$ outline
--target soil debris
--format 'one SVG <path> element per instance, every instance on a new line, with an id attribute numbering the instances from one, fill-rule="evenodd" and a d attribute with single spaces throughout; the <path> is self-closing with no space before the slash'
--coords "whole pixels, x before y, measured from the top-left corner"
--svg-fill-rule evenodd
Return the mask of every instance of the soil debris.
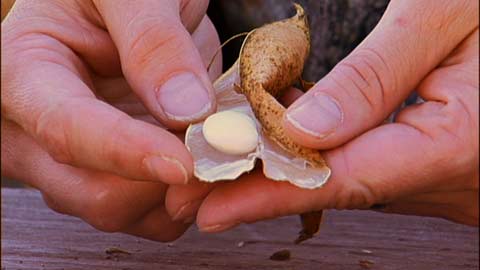
<path id="1" fill-rule="evenodd" d="M 285 261 L 290 260 L 291 256 L 291 254 L 290 250 L 286 249 L 285 249 L 278 251 L 274 253 L 270 256 L 270 260 L 279 261 Z"/>
<path id="2" fill-rule="evenodd" d="M 131 255 L 131 253 L 125 250 L 121 249 L 117 247 L 111 247 L 106 249 L 105 248 L 105 253 L 108 255 L 120 254 L 124 254 Z"/>
<path id="3" fill-rule="evenodd" d="M 365 269 L 371 269 L 373 267 L 374 263 L 373 261 L 365 259 L 361 259 L 363 260 L 359 260 L 359 263 L 360 267 L 364 268 Z"/>

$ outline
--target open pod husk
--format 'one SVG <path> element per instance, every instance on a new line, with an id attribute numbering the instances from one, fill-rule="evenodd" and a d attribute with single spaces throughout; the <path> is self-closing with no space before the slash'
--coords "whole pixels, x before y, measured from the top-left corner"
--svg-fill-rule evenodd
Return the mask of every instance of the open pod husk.
<path id="1" fill-rule="evenodd" d="M 244 173 L 253 169 L 257 159 L 261 159 L 263 164 L 263 172 L 267 178 L 277 181 L 286 181 L 301 188 L 312 189 L 320 187 L 327 181 L 331 173 L 320 153 L 316 150 L 298 145 L 285 134 L 282 124 L 285 108 L 276 99 L 283 91 L 291 86 L 300 79 L 304 64 L 309 52 L 310 40 L 308 26 L 304 12 L 300 6 L 295 4 L 297 14 L 291 18 L 265 25 L 250 32 L 245 39 L 238 59 L 232 67 L 214 82 L 218 107 L 217 111 L 232 110 L 246 114 L 254 120 L 259 134 L 259 144 L 254 152 L 243 155 L 230 155 L 219 152 L 208 144 L 202 134 L 203 122 L 190 125 L 186 133 L 185 142 L 192 154 L 194 161 L 194 175 L 202 181 L 213 182 L 224 180 L 234 180 Z M 321 218 L 321 211 L 301 215 L 303 227 L 298 243 L 309 238 L 318 231 L 318 224 Z"/>
<path id="2" fill-rule="evenodd" d="M 287 181 L 299 187 L 311 189 L 321 187 L 332 173 L 318 151 L 301 146 L 292 141 L 285 133 L 281 124 L 285 109 L 276 99 L 284 89 L 289 87 L 299 80 L 303 69 L 304 62 L 308 54 L 310 41 L 306 18 L 301 7 L 296 5 L 297 13 L 294 17 L 263 26 L 250 32 L 247 36 L 242 47 L 239 58 L 232 67 L 214 82 L 218 107 L 217 111 L 232 110 L 244 113 L 254 119 L 260 136 L 258 146 L 254 152 L 244 155 L 230 155 L 219 152 L 210 146 L 203 137 L 202 131 L 203 123 L 197 123 L 190 126 L 187 131 L 185 141 L 194 158 L 195 174 L 201 181 L 212 182 L 223 180 L 235 180 L 242 174 L 253 169 L 257 158 L 261 158 L 265 176 L 273 180 L 282 181 Z"/>

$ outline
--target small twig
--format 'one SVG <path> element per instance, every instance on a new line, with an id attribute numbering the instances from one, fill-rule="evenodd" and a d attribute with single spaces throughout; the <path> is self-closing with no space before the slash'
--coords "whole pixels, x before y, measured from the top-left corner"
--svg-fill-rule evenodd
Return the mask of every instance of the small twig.
<path id="1" fill-rule="evenodd" d="M 211 66 L 213 63 L 216 57 L 221 50 L 226 44 L 235 39 L 242 36 L 246 36 L 249 32 L 244 32 L 237 34 L 231 37 L 221 44 L 217 49 L 210 62 L 207 67 L 207 71 L 209 71 Z"/>
<path id="2" fill-rule="evenodd" d="M 281 250 L 274 253 L 270 256 L 270 260 L 281 261 L 283 261 L 290 260 L 291 254 L 289 250 L 287 249 L 283 249 L 285 250 Z"/>
<path id="3" fill-rule="evenodd" d="M 105 253 L 109 255 L 118 254 L 125 254 L 130 255 L 131 253 L 125 250 L 115 247 L 112 247 L 105 249 Z"/>
<path id="4" fill-rule="evenodd" d="M 317 233 L 318 233 L 322 219 L 323 211 L 316 211 L 312 212 L 304 213 L 300 215 L 301 221 L 302 229 L 299 233 L 299 234 L 298 238 L 294 241 L 295 244 L 299 244 L 302 242 L 311 238 Z"/>
<path id="5" fill-rule="evenodd" d="M 359 266 L 365 269 L 371 269 L 374 264 L 374 262 L 369 260 L 363 259 L 358 261 L 359 265 Z"/>

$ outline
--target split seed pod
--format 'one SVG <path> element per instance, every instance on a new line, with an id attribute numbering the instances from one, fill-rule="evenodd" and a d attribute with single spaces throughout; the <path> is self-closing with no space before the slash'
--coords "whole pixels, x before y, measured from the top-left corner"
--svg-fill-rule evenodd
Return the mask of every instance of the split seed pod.
<path id="1" fill-rule="evenodd" d="M 190 125 L 186 133 L 185 142 L 193 157 L 195 166 L 194 175 L 202 181 L 211 182 L 223 180 L 235 180 L 242 174 L 253 169 L 257 158 L 262 159 L 264 176 L 276 181 L 287 181 L 301 188 L 313 189 L 322 186 L 327 180 L 331 173 L 320 153 L 316 150 L 307 148 L 297 144 L 286 135 L 282 123 L 286 109 L 276 100 L 282 92 L 298 81 L 303 82 L 300 77 L 310 49 L 310 40 L 308 24 L 302 7 L 295 4 L 297 14 L 291 18 L 265 25 L 250 32 L 246 37 L 240 52 L 239 58 L 230 69 L 214 82 L 214 86 L 216 93 L 218 111 L 231 110 L 243 113 L 252 118 L 255 122 L 259 136 L 259 144 L 254 152 L 242 155 L 230 155 L 217 151 L 207 143 L 202 133 L 203 122 Z M 297 243 L 309 238 L 318 231 L 318 224 L 321 218 L 321 211 L 301 215 L 303 229 Z"/>
<path id="2" fill-rule="evenodd" d="M 266 25 L 251 32 L 247 37 L 242 47 L 239 66 L 240 71 L 241 87 L 237 90 L 245 95 L 250 103 L 257 119 L 261 122 L 262 127 L 269 137 L 286 150 L 296 155 L 303 157 L 313 165 L 319 167 L 327 166 L 325 161 L 317 150 L 310 149 L 299 145 L 287 136 L 281 123 L 286 110 L 275 98 L 284 90 L 300 79 L 304 64 L 310 49 L 310 36 L 305 14 L 301 6 L 295 4 L 297 14 L 292 18 Z"/>

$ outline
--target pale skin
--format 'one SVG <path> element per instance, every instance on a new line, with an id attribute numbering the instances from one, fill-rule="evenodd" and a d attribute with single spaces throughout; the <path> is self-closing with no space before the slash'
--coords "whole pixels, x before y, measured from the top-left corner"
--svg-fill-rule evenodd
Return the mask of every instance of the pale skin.
<path id="1" fill-rule="evenodd" d="M 40 190 L 48 206 L 59 212 L 79 217 L 99 230 L 111 232 L 123 232 L 159 241 L 173 241 L 188 228 L 191 222 L 173 221 L 165 209 L 164 200 L 168 184 L 182 184 L 192 179 L 192 158 L 180 139 L 164 127 L 182 130 L 193 120 L 202 119 L 215 110 L 211 81 L 221 73 L 221 57 L 216 60 L 208 75 L 206 67 L 220 44 L 215 29 L 205 13 L 208 2 L 167 0 L 137 1 L 132 5 L 132 1 L 19 1 L 2 23 L 2 126 L 2 175 L 19 180 Z M 194 74 L 203 86 L 196 89 L 181 87 L 179 98 L 170 93 L 165 99 L 163 88 L 171 78 L 188 72 Z M 183 97 L 181 90 L 204 91 L 208 110 L 202 110 L 203 104 L 198 104 L 199 96 Z M 192 105 L 185 107 L 186 111 L 175 111 L 179 103 Z M 191 109 L 200 109 L 200 114 Z"/>
<path id="2" fill-rule="evenodd" d="M 375 204 L 386 204 L 385 212 L 441 217 L 469 225 L 478 225 L 478 97 L 478 1 L 393 1 L 378 26 L 357 49 L 340 63 L 304 96 L 292 89 L 284 98 L 287 104 L 298 98 L 289 108 L 284 123 L 289 135 L 298 143 L 325 151 L 324 156 L 333 172 L 329 182 L 318 190 L 303 190 L 286 183 L 278 183 L 267 179 L 259 172 L 243 176 L 237 181 L 211 185 L 193 180 L 191 157 L 179 139 L 161 127 L 179 130 L 214 111 L 215 103 L 209 81 L 219 74 L 220 62 L 208 74 L 205 67 L 219 43 L 214 28 L 204 17 L 207 1 L 139 1 L 132 5 L 127 1 L 70 1 L 68 6 L 53 1 L 18 1 L 11 14 L 2 23 L 2 175 L 21 180 L 41 191 L 48 205 L 56 211 L 79 217 L 100 230 L 123 232 L 159 241 L 170 241 L 181 235 L 195 219 L 200 229 L 207 232 L 223 231 L 241 223 L 324 209 L 367 209 Z M 172 75 L 192 72 L 206 91 L 205 104 L 193 103 L 185 112 L 176 111 L 175 96 L 161 94 Z M 401 111 L 394 124 L 378 126 L 414 88 L 426 102 Z M 325 98 L 302 109 L 306 114 L 296 114 L 295 109 L 327 94 L 335 106 L 324 105 Z M 153 154 L 155 162 L 153 173 L 147 161 Z M 305 120 L 311 125 L 302 125 L 305 115 L 319 117 Z M 340 111 L 340 117 L 335 116 L 335 107 Z"/>
<path id="3" fill-rule="evenodd" d="M 290 91 L 286 97 L 288 101 L 298 98 L 289 108 L 283 123 L 289 135 L 300 144 L 325 151 L 324 156 L 333 172 L 326 186 L 316 190 L 304 190 L 285 183 L 278 183 L 264 178 L 260 171 L 242 177 L 235 182 L 221 183 L 211 186 L 200 183 L 171 187 L 167 193 L 167 209 L 178 217 L 190 219 L 195 215 L 200 230 L 207 232 L 223 231 L 239 224 L 322 209 L 368 209 L 375 205 L 385 205 L 382 212 L 440 217 L 464 224 L 478 226 L 479 166 L 478 144 L 479 126 L 478 5 L 477 1 L 392 1 L 382 19 L 370 35 L 348 56 L 306 94 Z M 393 124 L 379 125 L 414 89 L 426 102 L 402 110 Z"/>

